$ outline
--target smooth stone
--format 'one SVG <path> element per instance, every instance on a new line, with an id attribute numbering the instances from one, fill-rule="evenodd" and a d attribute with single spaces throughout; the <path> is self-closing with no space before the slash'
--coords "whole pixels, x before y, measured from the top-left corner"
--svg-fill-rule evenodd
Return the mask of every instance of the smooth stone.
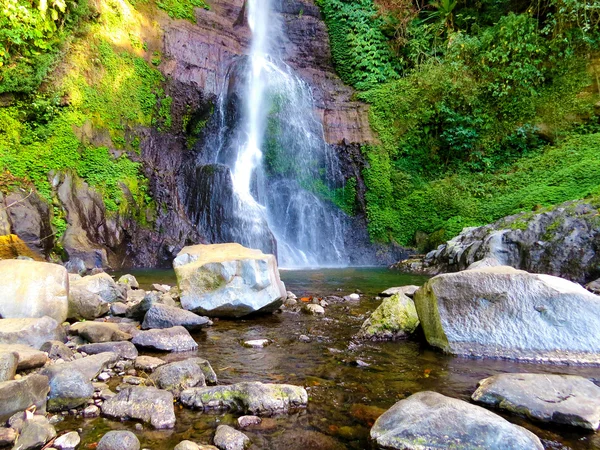
<path id="1" fill-rule="evenodd" d="M 379 448 L 405 450 L 421 450 L 427 448 L 458 448 L 466 450 L 530 450 L 534 449 L 543 450 L 541 442 L 535 435 L 524 428 L 512 424 L 501 417 L 481 407 L 433 392 L 423 391 L 398 402 L 377 419 L 370 432 L 371 439 L 377 444 Z"/>
<path id="2" fill-rule="evenodd" d="M 173 449 L 176 450 L 218 450 L 218 448 L 212 445 L 201 444 L 197 444 L 191 441 L 187 440 L 181 442 Z"/>
<path id="3" fill-rule="evenodd" d="M 257 340 L 253 340 L 245 341 L 244 344 L 245 347 L 256 348 L 261 348 L 265 347 L 270 344 L 271 341 L 267 339 L 259 339 Z"/>
<path id="4" fill-rule="evenodd" d="M 53 446 L 61 450 L 74 450 L 80 443 L 81 439 L 78 433 L 74 431 L 62 435 L 55 439 Z"/>
<path id="5" fill-rule="evenodd" d="M 112 315 L 117 316 L 125 316 L 127 313 L 129 307 L 127 304 L 120 302 L 115 302 L 110 305 L 110 311 Z"/>
<path id="6" fill-rule="evenodd" d="M 122 331 L 118 325 L 118 324 L 106 322 L 78 322 L 70 327 L 69 332 L 80 336 L 87 341 L 91 343 L 96 343 L 120 341 L 124 341 L 132 339 L 131 335 Z"/>
<path id="7" fill-rule="evenodd" d="M 54 428 L 44 416 L 34 416 L 30 419 L 26 420 L 22 429 L 12 450 L 29 450 L 38 449 L 56 436 L 56 431 Z"/>
<path id="8" fill-rule="evenodd" d="M 310 337 L 309 337 L 305 335 L 300 335 L 298 339 L 300 339 L 298 340 L 305 343 L 309 343 L 311 341 Z"/>
<path id="9" fill-rule="evenodd" d="M 74 409 L 87 403 L 88 400 L 92 398 L 94 391 L 91 381 L 84 376 L 80 371 L 74 370 L 63 370 L 53 375 L 49 380 L 50 390 L 47 406 L 49 411 L 55 412 L 57 411 Z"/>
<path id="10" fill-rule="evenodd" d="M 142 329 L 161 329 L 170 328 L 176 326 L 182 326 L 189 330 L 193 330 L 212 325 L 212 321 L 204 316 L 200 316 L 190 311 L 167 305 L 158 303 L 151 306 L 144 318 L 142 325 Z"/>
<path id="11" fill-rule="evenodd" d="M 96 405 L 90 405 L 85 408 L 84 409 L 82 413 L 83 417 L 87 418 L 91 418 L 98 417 L 100 414 L 100 408 Z"/>
<path id="12" fill-rule="evenodd" d="M 244 434 L 227 425 L 218 425 L 214 438 L 214 444 L 221 450 L 243 450 L 250 445 L 250 439 Z"/>
<path id="13" fill-rule="evenodd" d="M 152 286 L 153 289 L 160 292 L 165 293 L 166 293 L 170 292 L 171 288 L 171 286 L 163 284 L 160 284 L 154 283 Z"/>
<path id="14" fill-rule="evenodd" d="M 173 394 L 176 399 L 182 390 L 192 387 L 201 386 L 206 386 L 205 377 L 200 367 L 194 362 L 190 360 L 185 360 L 162 365 L 157 368 L 149 377 L 156 387 L 167 390 Z"/>
<path id="15" fill-rule="evenodd" d="M 117 354 L 120 358 L 127 359 L 135 359 L 138 357 L 138 353 L 137 349 L 133 343 L 129 341 L 122 341 L 118 342 L 109 342 L 88 344 L 78 347 L 78 351 L 84 352 L 90 355 L 107 352 L 112 352 Z"/>
<path id="16" fill-rule="evenodd" d="M 323 307 L 317 304 L 313 304 L 312 303 L 304 305 L 303 311 L 309 314 L 316 315 L 321 315 L 325 314 L 325 311 Z"/>
<path id="17" fill-rule="evenodd" d="M 243 382 L 226 386 L 216 386 L 186 389 L 181 393 L 180 400 L 182 404 L 189 407 L 206 410 L 217 409 L 231 409 L 253 414 L 267 414 L 279 412 L 286 412 L 291 408 L 306 407 L 308 400 L 308 395 L 304 387 L 282 384 L 265 384 L 258 382 Z"/>
<path id="18" fill-rule="evenodd" d="M 263 254 L 260 250 L 246 248 L 236 243 L 199 245 L 184 247 L 173 261 L 173 265 L 181 292 L 181 304 L 184 309 L 213 317 L 231 317 L 238 318 L 255 312 L 272 312 L 278 309 L 287 295 L 284 284 L 281 282 L 275 256 Z"/>
<path id="19" fill-rule="evenodd" d="M 392 340 L 405 338 L 414 333 L 419 324 L 419 320 L 413 300 L 401 293 L 397 293 L 390 297 L 386 297 L 369 318 L 365 320 L 358 334 L 358 338 L 362 339 L 381 340 Z"/>
<path id="20" fill-rule="evenodd" d="M 347 296 L 348 297 L 350 301 L 359 301 L 360 299 L 360 295 L 357 293 L 353 293 Z"/>
<path id="21" fill-rule="evenodd" d="M 414 285 L 407 285 L 405 286 L 395 287 L 389 288 L 378 294 L 382 297 L 390 297 L 399 293 L 403 294 L 410 298 L 413 298 L 414 294 L 421 287 Z"/>
<path id="22" fill-rule="evenodd" d="M 135 360 L 134 365 L 135 369 L 147 372 L 152 372 L 158 367 L 167 363 L 162 359 L 150 356 L 142 355 L 144 356 L 138 356 Z"/>
<path id="23" fill-rule="evenodd" d="M 80 286 L 73 282 L 70 289 L 69 298 L 68 318 L 78 320 L 92 320 L 96 318 L 101 317 L 107 314 L 110 308 L 110 303 L 106 302 L 99 294 L 88 291 L 85 287 Z"/>
<path id="24" fill-rule="evenodd" d="M 107 416 L 121 419 L 128 418 L 141 420 L 150 424 L 157 429 L 173 428 L 175 424 L 175 418 L 173 400 L 173 395 L 169 392 L 152 387 L 130 386 L 125 387 L 114 397 L 105 401 L 101 407 L 102 413 Z"/>
<path id="25" fill-rule="evenodd" d="M 546 374 L 516 373 L 518 374 L 500 374 L 480 381 L 478 388 L 472 396 L 474 401 L 526 416 L 531 419 L 539 421 L 585 428 L 591 430 L 597 430 L 600 426 L 600 388 L 587 379 L 579 376 Z"/>
<path id="26" fill-rule="evenodd" d="M 120 277 L 117 281 L 117 283 L 125 286 L 132 289 L 139 289 L 139 284 L 135 276 L 134 276 L 130 274 L 125 274 Z"/>
<path id="27" fill-rule="evenodd" d="M 138 319 L 143 319 L 152 306 L 156 304 L 162 304 L 173 307 L 177 307 L 175 301 L 168 295 L 153 291 L 151 292 L 146 292 L 142 300 L 137 303 L 132 304 L 128 309 L 126 315 L 128 317 Z"/>
<path id="28" fill-rule="evenodd" d="M 120 290 L 116 283 L 111 276 L 104 272 L 102 272 L 97 274 L 73 279 L 71 282 L 71 288 L 85 290 L 90 293 L 98 295 L 105 303 L 110 303 L 117 301 L 121 296 Z"/>
<path id="29" fill-rule="evenodd" d="M 48 377 L 37 374 L 32 374 L 16 380 L 5 381 L 0 383 L 0 422 L 4 422 L 14 414 L 20 411 L 23 411 L 33 405 L 37 407 L 37 412 L 42 413 L 46 412 L 46 399 L 50 389 Z"/>
<path id="30" fill-rule="evenodd" d="M 70 361 L 74 355 L 72 350 L 66 345 L 62 342 L 58 341 L 49 341 L 44 343 L 40 349 L 42 351 L 47 353 L 49 358 L 53 360 L 61 359 L 65 361 Z"/>
<path id="31" fill-rule="evenodd" d="M 197 349 L 197 344 L 186 329 L 180 325 L 172 328 L 141 331 L 131 340 L 135 345 L 148 348 L 165 351 L 187 351 Z"/>
<path id="32" fill-rule="evenodd" d="M 21 344 L 30 346 L 36 349 L 40 349 L 45 342 L 54 340 L 64 342 L 66 338 L 64 330 L 57 321 L 50 317 L 44 317 L 40 318 L 27 318 L 5 319 L 0 319 L 0 344 Z"/>
<path id="33" fill-rule="evenodd" d="M 78 371 L 82 373 L 87 380 L 92 380 L 98 376 L 101 372 L 119 360 L 119 356 L 115 353 L 110 352 L 107 352 L 93 355 L 60 364 L 56 364 L 45 368 L 41 373 L 51 378 L 64 371 Z"/>
<path id="34" fill-rule="evenodd" d="M 18 361 L 18 371 L 28 370 L 38 368 L 44 366 L 49 360 L 48 356 L 44 351 L 38 350 L 26 345 L 19 344 L 5 345 L 0 343 L 0 353 L 11 352 L 17 353 Z"/>
<path id="35" fill-rule="evenodd" d="M 109 431 L 102 437 L 98 443 L 97 450 L 140 450 L 140 443 L 135 434 L 129 431 Z"/>
<path id="36" fill-rule="evenodd" d="M 251 426 L 260 424 L 262 421 L 261 417 L 255 416 L 251 416 L 245 415 L 247 416 L 242 416 L 237 419 L 238 426 L 241 428 L 246 428 Z"/>
<path id="37" fill-rule="evenodd" d="M 17 352 L 7 353 L 9 352 L 4 352 L 0 354 L 0 382 L 8 381 L 13 379 L 16 374 L 19 360 Z"/>
<path id="38" fill-rule="evenodd" d="M 7 319 L 26 318 L 41 318 L 48 316 L 61 323 L 67 319 L 69 284 L 67 271 L 63 266 L 44 262 L 10 259 L 0 260 L 0 305 L 0 317 Z"/>

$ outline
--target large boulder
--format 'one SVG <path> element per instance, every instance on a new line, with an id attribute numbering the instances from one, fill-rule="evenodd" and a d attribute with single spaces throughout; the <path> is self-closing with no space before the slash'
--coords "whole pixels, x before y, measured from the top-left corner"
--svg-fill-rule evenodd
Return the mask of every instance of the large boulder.
<path id="1" fill-rule="evenodd" d="M 46 398 L 50 390 L 48 377 L 36 374 L 32 374 L 17 380 L 6 381 L 0 383 L 0 422 L 4 422 L 17 412 L 22 411 L 34 404 L 37 408 L 37 411 L 43 413 L 46 408 Z"/>
<path id="2" fill-rule="evenodd" d="M 600 297 L 592 294 L 579 285 L 560 278 L 547 275 L 531 274 L 505 266 L 499 266 L 465 271 L 457 273 L 440 275 L 429 280 L 415 295 L 415 303 L 421 324 L 428 342 L 450 353 L 460 355 L 507 358 L 523 360 L 582 363 L 600 363 Z"/>
<path id="3" fill-rule="evenodd" d="M 123 388 L 117 395 L 109 399 L 102 404 L 102 413 L 107 416 L 122 419 L 137 419 L 149 423 L 156 428 L 160 429 L 167 428 L 173 428 L 175 424 L 175 418 L 173 400 L 173 396 L 170 392 L 158 389 L 154 387 L 131 386 Z"/>
<path id="4" fill-rule="evenodd" d="M 472 396 L 472 400 L 525 416 L 535 420 L 596 430 L 600 427 L 600 388 L 590 381 L 582 377 L 569 375 L 539 374 L 519 373 L 517 374 L 502 374 L 493 376 L 480 381 L 478 388 Z"/>
<path id="5" fill-rule="evenodd" d="M 523 428 L 512 424 L 501 417 L 481 407 L 433 392 L 424 391 L 418 393 L 398 402 L 377 419 L 370 432 L 371 437 L 380 448 L 404 450 L 419 450 L 433 448 L 459 448 L 465 450 L 522 450 L 543 449 L 541 442 L 534 434 Z"/>
<path id="6" fill-rule="evenodd" d="M 89 320 L 104 316 L 108 313 L 111 304 L 105 301 L 101 296 L 73 283 L 71 283 L 69 298 L 68 318 L 73 319 L 80 320 L 84 319 Z"/>
<path id="7" fill-rule="evenodd" d="M 286 412 L 291 408 L 307 407 L 308 397 L 305 388 L 284 384 L 265 384 L 258 382 L 242 382 L 233 385 L 190 388 L 183 391 L 180 398 L 181 403 L 189 407 L 206 410 L 217 409 L 230 409 L 253 414 L 269 414 Z"/>
<path id="8" fill-rule="evenodd" d="M 0 317 L 7 318 L 40 318 L 46 316 L 50 317 L 61 323 L 67 319 L 69 283 L 67 271 L 63 266 L 43 262 L 24 260 L 0 260 Z"/>
<path id="9" fill-rule="evenodd" d="M 0 319 L 0 344 L 21 344 L 30 346 L 36 349 L 41 348 L 43 344 L 49 341 L 58 341 L 65 342 L 66 336 L 63 327 L 55 320 L 48 316 L 39 318 Z"/>
<path id="10" fill-rule="evenodd" d="M 358 338 L 377 340 L 391 340 L 405 338 L 414 332 L 419 324 L 419 320 L 413 300 L 402 293 L 397 293 L 389 297 L 385 298 L 379 306 L 363 324 L 358 334 Z"/>
<path id="11" fill-rule="evenodd" d="M 198 315 L 192 312 L 180 308 L 159 303 L 156 303 L 150 307 L 144 318 L 142 325 L 142 329 L 157 329 L 170 328 L 174 326 L 182 326 L 188 329 L 193 330 L 212 325 L 212 322 L 207 317 Z"/>
<path id="12" fill-rule="evenodd" d="M 264 254 L 260 251 L 243 247 L 239 244 L 225 244 L 197 245 L 183 248 L 173 263 L 181 292 L 181 304 L 185 309 L 210 316 L 239 317 L 258 312 L 272 312 L 280 306 L 287 295 L 284 285 L 280 279 L 275 256 Z"/>
<path id="13" fill-rule="evenodd" d="M 95 275 L 82 277 L 73 278 L 71 283 L 73 288 L 77 288 L 79 290 L 83 290 L 92 294 L 98 295 L 104 302 L 111 303 L 116 301 L 123 296 L 119 287 L 112 277 L 104 272 L 102 272 Z"/>

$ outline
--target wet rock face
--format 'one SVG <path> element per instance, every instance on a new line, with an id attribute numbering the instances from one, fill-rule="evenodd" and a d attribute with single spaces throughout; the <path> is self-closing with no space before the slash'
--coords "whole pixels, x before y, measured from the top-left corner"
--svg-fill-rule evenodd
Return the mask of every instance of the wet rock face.
<path id="1" fill-rule="evenodd" d="M 501 417 L 480 407 L 433 392 L 426 391 L 415 394 L 408 398 L 400 401 L 378 418 L 371 430 L 371 438 L 375 441 L 379 448 L 405 450 L 414 450 L 426 448 L 459 448 L 467 450 L 483 449 L 496 450 L 504 449 L 521 450 L 543 449 L 541 442 L 534 434 L 523 428 L 512 424 Z"/>

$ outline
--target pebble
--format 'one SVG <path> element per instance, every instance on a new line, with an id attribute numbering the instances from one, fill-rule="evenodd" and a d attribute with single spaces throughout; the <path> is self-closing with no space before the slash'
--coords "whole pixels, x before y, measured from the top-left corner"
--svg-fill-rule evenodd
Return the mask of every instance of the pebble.
<path id="1" fill-rule="evenodd" d="M 104 372 L 100 374 L 99 374 L 97 378 L 101 381 L 106 381 L 110 379 L 110 375 L 108 373 Z"/>
<path id="2" fill-rule="evenodd" d="M 257 425 L 261 423 L 262 419 L 260 417 L 254 416 L 242 416 L 238 418 L 238 426 L 241 428 L 246 428 L 253 425 Z"/>
<path id="3" fill-rule="evenodd" d="M 77 432 L 73 431 L 60 436 L 54 441 L 53 446 L 61 450 L 74 450 L 79 444 L 81 439 Z"/>
<path id="4" fill-rule="evenodd" d="M 100 416 L 100 410 L 98 406 L 94 405 L 90 405 L 83 410 L 83 416 L 87 418 L 96 417 Z"/>
<path id="5" fill-rule="evenodd" d="M 244 344 L 245 347 L 257 348 L 261 348 L 265 347 L 270 344 L 270 340 L 266 339 L 259 339 L 257 340 L 253 340 L 245 341 Z"/>
<path id="6" fill-rule="evenodd" d="M 348 298 L 353 301 L 356 301 L 360 300 L 360 295 L 357 293 L 353 293 L 349 295 Z"/>
<path id="7" fill-rule="evenodd" d="M 309 337 L 305 335 L 300 335 L 298 339 L 302 342 L 306 342 L 307 343 L 311 341 L 310 337 Z"/>

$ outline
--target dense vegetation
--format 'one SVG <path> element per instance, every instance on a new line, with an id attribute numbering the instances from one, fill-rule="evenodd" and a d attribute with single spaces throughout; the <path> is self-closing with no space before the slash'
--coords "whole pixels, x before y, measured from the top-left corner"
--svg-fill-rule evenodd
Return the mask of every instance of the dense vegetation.
<path id="1" fill-rule="evenodd" d="M 600 64 L 597 53 L 600 42 L 600 0 L 545 0 L 541 1 L 441 0 L 426 4 L 411 0 L 318 0 L 330 31 L 333 59 L 340 76 L 359 90 L 357 97 L 371 105 L 370 121 L 381 143 L 362 148 L 369 165 L 365 170 L 367 211 L 372 239 L 418 245 L 423 251 L 454 235 L 464 227 L 483 224 L 513 213 L 599 193 L 600 179 L 600 127 L 598 119 Z"/>

